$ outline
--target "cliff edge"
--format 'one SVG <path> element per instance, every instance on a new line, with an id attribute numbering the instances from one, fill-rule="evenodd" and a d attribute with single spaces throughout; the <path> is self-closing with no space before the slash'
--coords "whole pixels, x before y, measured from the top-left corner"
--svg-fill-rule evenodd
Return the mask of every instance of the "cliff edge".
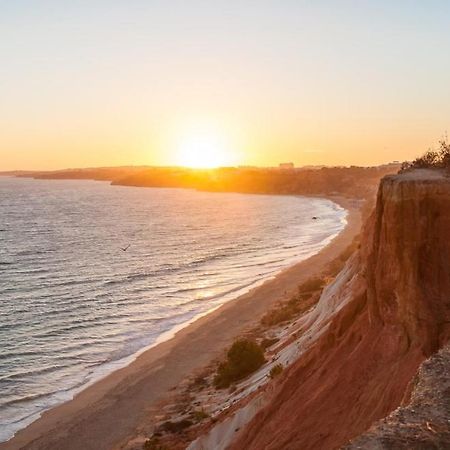
<path id="1" fill-rule="evenodd" d="M 412 391 L 411 384 L 422 362 L 437 352 L 450 340 L 450 179 L 440 172 L 429 170 L 415 170 L 404 174 L 385 177 L 380 183 L 376 207 L 363 230 L 360 248 L 334 282 L 325 289 L 317 306 L 304 320 L 303 335 L 299 340 L 299 347 L 307 340 L 313 343 L 265 392 L 266 406 L 260 410 L 246 427 L 238 432 L 230 449 L 319 449 L 323 450 L 340 448 L 409 399 Z"/>
<path id="2" fill-rule="evenodd" d="M 412 381 L 413 390 L 410 402 L 406 405 L 398 408 L 387 417 L 378 422 L 367 432 L 357 438 L 347 446 L 345 446 L 345 450 L 371 449 L 376 450 L 417 450 L 446 449 L 450 448 L 450 344 L 446 346 L 422 364 L 416 376 Z"/>

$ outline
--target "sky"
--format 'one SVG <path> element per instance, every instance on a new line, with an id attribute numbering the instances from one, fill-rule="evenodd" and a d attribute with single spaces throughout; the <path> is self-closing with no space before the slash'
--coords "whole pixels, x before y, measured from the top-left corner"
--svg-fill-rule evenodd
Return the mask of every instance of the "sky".
<path id="1" fill-rule="evenodd" d="M 450 2 L 446 0 L 396 1 L 208 0 L 48 1 L 0 0 L 0 170 L 133 165 L 174 165 L 178 164 L 271 165 L 293 161 L 297 166 L 313 164 L 344 165 L 368 165 L 411 159 L 431 147 L 450 129 Z"/>

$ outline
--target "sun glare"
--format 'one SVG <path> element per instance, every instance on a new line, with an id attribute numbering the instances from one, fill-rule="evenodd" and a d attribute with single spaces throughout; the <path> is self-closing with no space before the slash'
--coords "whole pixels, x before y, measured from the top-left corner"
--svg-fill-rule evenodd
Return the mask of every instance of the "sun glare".
<path id="1" fill-rule="evenodd" d="M 234 164 L 232 152 L 227 143 L 225 138 L 217 130 L 209 129 L 193 129 L 183 134 L 180 138 L 177 148 L 177 164 L 185 167 L 194 168 L 212 168 L 221 167 Z"/>

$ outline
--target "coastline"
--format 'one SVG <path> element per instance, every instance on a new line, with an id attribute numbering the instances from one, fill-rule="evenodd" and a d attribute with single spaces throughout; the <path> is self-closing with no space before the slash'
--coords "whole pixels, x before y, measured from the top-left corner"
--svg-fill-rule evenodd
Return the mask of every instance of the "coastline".
<path id="1" fill-rule="evenodd" d="M 18 432 L 12 439 L 0 445 L 0 449 L 38 448 L 43 449 L 57 448 L 72 449 L 110 449 L 125 439 L 145 420 L 147 411 L 164 397 L 169 391 L 191 373 L 207 364 L 222 353 L 232 340 L 255 322 L 277 300 L 297 288 L 298 284 L 320 273 L 329 261 L 340 254 L 351 242 L 360 229 L 361 219 L 360 205 L 355 201 L 341 198 L 326 197 L 348 210 L 346 227 L 332 241 L 317 254 L 284 270 L 275 277 L 235 299 L 228 302 L 184 327 L 171 338 L 143 352 L 127 366 L 115 371 L 84 389 L 71 400 L 47 411 L 37 420 Z"/>

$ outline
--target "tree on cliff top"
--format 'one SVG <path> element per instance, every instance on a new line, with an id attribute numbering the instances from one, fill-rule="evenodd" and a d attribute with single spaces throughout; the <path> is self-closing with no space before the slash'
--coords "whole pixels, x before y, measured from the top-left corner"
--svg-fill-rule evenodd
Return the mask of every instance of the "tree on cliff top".
<path id="1" fill-rule="evenodd" d="M 439 141 L 439 146 L 437 150 L 428 150 L 425 154 L 411 162 L 403 162 L 400 172 L 410 169 L 419 168 L 432 168 L 445 169 L 446 171 L 450 171 L 450 145 L 448 141 L 447 137 Z"/>

